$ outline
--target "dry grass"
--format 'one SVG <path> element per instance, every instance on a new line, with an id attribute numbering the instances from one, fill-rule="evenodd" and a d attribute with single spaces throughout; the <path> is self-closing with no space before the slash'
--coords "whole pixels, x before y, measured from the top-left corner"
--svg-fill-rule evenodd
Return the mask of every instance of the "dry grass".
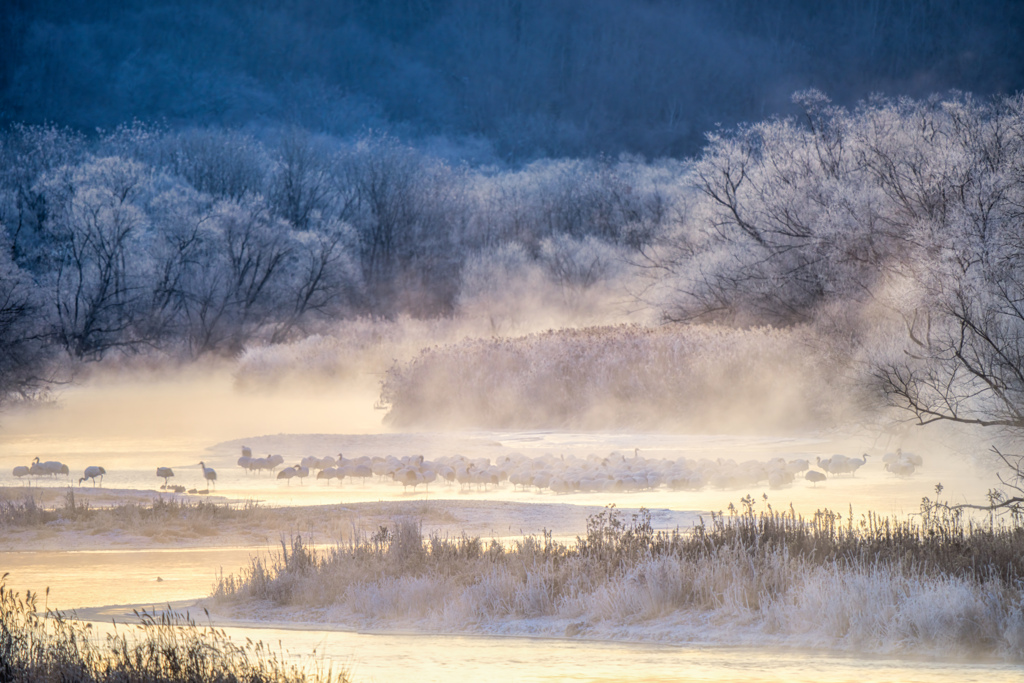
<path id="1" fill-rule="evenodd" d="M 47 524 L 75 522 L 103 529 L 145 529 L 152 526 L 163 527 L 169 522 L 180 522 L 193 525 L 206 525 L 222 522 L 242 516 L 250 518 L 261 508 L 254 502 L 247 502 L 237 505 L 159 497 L 144 503 L 131 501 L 108 507 L 91 507 L 88 502 L 78 502 L 73 488 L 68 488 L 60 503 L 52 507 L 39 506 L 33 496 L 26 496 L 20 500 L 0 500 L 0 528 L 32 527 Z"/>
<path id="2" fill-rule="evenodd" d="M 414 516 L 431 529 L 473 530 L 476 534 L 493 533 L 492 529 L 539 529 L 544 519 L 564 529 L 582 529 L 589 508 L 554 504 L 520 503 L 494 501 L 412 500 L 302 506 L 270 507 L 253 503 L 229 503 L 199 499 L 161 499 L 156 496 L 102 508 L 82 505 L 80 493 L 76 493 L 75 512 L 71 512 L 66 492 L 43 501 L 29 493 L 0 502 L 0 550 L 83 550 L 116 547 L 143 548 L 241 546 L 261 548 L 294 534 L 323 543 L 333 543 L 358 537 L 398 518 Z"/>
<path id="3" fill-rule="evenodd" d="M 30 683 L 98 682 L 123 683 L 302 683 L 306 681 L 348 681 L 346 673 L 310 677 L 260 642 L 237 645 L 221 630 L 200 626 L 186 614 L 168 612 L 158 615 L 146 612 L 136 612 L 140 622 L 137 628 L 108 635 L 104 643 L 97 643 L 90 625 L 48 609 L 41 615 L 37 609 L 37 596 L 29 593 L 24 597 L 8 589 L 0 579 L 0 680 Z"/>
<path id="4" fill-rule="evenodd" d="M 339 506 L 321 506 L 319 514 L 310 514 L 310 508 L 269 508 L 252 501 L 231 503 L 160 496 L 103 507 L 94 507 L 77 499 L 73 488 L 68 490 L 57 503 L 45 507 L 30 494 L 20 499 L 0 500 L 0 530 L 4 531 L 8 540 L 16 538 L 19 549 L 48 547 L 57 543 L 60 548 L 80 548 L 109 542 L 113 538 L 119 544 L 135 546 L 174 546 L 224 544 L 245 544 L 262 545 L 289 531 L 314 532 L 320 537 L 337 539 L 345 525 L 344 520 L 334 518 L 323 509 Z"/>
<path id="5" fill-rule="evenodd" d="M 672 624 L 668 638 L 700 638 L 693 623 L 734 623 L 794 645 L 837 647 L 887 653 L 920 651 L 1024 659 L 1024 530 L 1008 526 L 978 527 L 950 515 L 898 521 L 867 514 L 856 521 L 825 510 L 808 519 L 768 509 L 756 513 L 748 497 L 743 513 L 712 519 L 687 532 L 655 532 L 644 510 L 627 522 L 613 507 L 591 518 L 585 535 L 570 544 L 556 542 L 547 534 L 505 544 L 468 537 L 422 536 L 418 522 L 397 521 L 360 541 L 318 552 L 297 536 L 274 559 L 254 559 L 244 575 L 222 578 L 214 596 L 220 603 L 243 611 L 257 605 L 306 608 L 333 622 L 372 627 L 400 626 L 435 630 L 515 632 L 517 620 L 547 620 L 549 634 L 590 634 L 596 637 L 645 637 L 646 629 Z"/>

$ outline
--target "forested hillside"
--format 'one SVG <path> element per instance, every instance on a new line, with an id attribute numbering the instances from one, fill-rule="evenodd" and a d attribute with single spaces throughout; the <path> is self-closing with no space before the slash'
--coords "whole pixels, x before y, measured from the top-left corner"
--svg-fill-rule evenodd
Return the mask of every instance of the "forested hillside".
<path id="1" fill-rule="evenodd" d="M 368 128 L 419 137 L 441 135 L 457 142 L 458 154 L 517 161 L 547 156 L 638 153 L 651 157 L 698 154 L 707 131 L 795 111 L 788 102 L 793 91 L 815 86 L 848 107 L 876 92 L 922 97 L 956 88 L 984 96 L 1024 88 L 1024 6 L 1011 0 L 760 1 L 756 0 L 314 0 L 181 0 L 6 0 L 0 25 L 0 121 L 67 125 L 81 131 L 108 130 L 133 119 L 205 126 L 275 126 L 283 123 L 338 135 L 358 134 Z"/>

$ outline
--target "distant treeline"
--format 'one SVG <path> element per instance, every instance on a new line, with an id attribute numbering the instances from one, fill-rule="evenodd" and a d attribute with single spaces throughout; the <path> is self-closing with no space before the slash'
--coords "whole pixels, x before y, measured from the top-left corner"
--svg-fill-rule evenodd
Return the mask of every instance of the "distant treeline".
<path id="1" fill-rule="evenodd" d="M 90 132 L 135 119 L 204 126 L 289 125 L 345 136 L 370 128 L 419 137 L 442 135 L 472 147 L 477 156 L 520 161 L 546 156 L 637 153 L 650 157 L 697 154 L 709 129 L 795 112 L 788 100 L 794 90 L 815 86 L 847 106 L 876 92 L 919 97 L 953 88 L 985 95 L 1024 89 L 1024 5 L 1013 0 L 782 0 L 486 0 L 175 0 L 6 0 L 0 25 L 0 122 L 55 123 Z"/>
<path id="2" fill-rule="evenodd" d="M 449 315 L 458 308 L 466 264 L 476 283 L 469 294 L 483 297 L 496 273 L 512 279 L 529 267 L 568 288 L 586 288 L 600 282 L 625 253 L 650 242 L 671 217 L 684 165 L 674 162 L 647 164 L 634 160 L 540 161 L 509 173 L 451 165 L 387 136 L 369 135 L 352 143 L 291 129 L 264 143 L 227 129 L 193 129 L 177 132 L 136 125 L 90 139 L 62 127 L 13 125 L 0 136 L 0 368 L 4 393 L 35 386 L 54 354 L 78 362 L 154 350 L 182 357 L 236 353 L 251 341 L 281 342 L 300 338 L 338 320 L 354 316 Z"/>

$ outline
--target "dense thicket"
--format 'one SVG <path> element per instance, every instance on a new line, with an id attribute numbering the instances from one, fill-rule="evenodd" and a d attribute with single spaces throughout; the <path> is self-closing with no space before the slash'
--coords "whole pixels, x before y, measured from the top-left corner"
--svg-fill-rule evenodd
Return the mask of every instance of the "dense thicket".
<path id="1" fill-rule="evenodd" d="M 810 322 L 830 329 L 834 344 L 868 347 L 865 361 L 890 403 L 909 410 L 923 423 L 939 420 L 1022 428 L 1024 418 L 1024 97 L 982 102 L 969 98 L 865 102 L 853 111 L 835 107 L 817 91 L 798 96 L 805 112 L 804 120 L 777 120 L 744 127 L 733 133 L 713 136 L 690 176 L 702 195 L 687 220 L 652 253 L 651 263 L 661 279 L 666 314 L 671 318 L 783 324 Z"/>
<path id="2" fill-rule="evenodd" d="M 200 125 L 287 123 L 336 134 L 393 126 L 406 132 L 483 138 L 502 159 L 626 152 L 655 156 L 697 153 L 707 130 L 788 112 L 791 91 L 816 86 L 848 106 L 876 91 L 921 96 L 954 88 L 983 94 L 1011 92 L 1024 86 L 1024 6 L 1011 0 L 874 0 L 870 1 L 644 0 L 354 0 L 282 2 L 278 0 L 152 1 L 6 0 L 0 25 L 0 122 L 55 122 L 91 132 L 97 125 L 109 129 L 134 118 Z"/>
<path id="3" fill-rule="evenodd" d="M 454 344 L 430 346 L 409 361 L 391 366 L 382 385 L 381 400 L 390 406 L 389 421 L 400 427 L 444 424 L 466 428 L 566 427 L 593 429 L 613 427 L 737 432 L 813 428 L 850 417 L 863 398 L 847 384 L 846 358 L 836 359 L 825 351 L 828 342 L 806 327 L 785 330 L 766 328 L 735 330 L 699 325 L 666 325 L 656 328 L 628 325 L 555 330 L 513 338 L 466 339 Z"/>

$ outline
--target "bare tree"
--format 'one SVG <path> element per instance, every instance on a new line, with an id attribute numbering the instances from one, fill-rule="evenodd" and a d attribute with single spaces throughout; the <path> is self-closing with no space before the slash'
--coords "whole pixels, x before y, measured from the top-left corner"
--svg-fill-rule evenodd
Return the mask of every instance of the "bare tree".
<path id="1" fill-rule="evenodd" d="M 183 289 L 188 325 L 188 343 L 193 356 L 211 352 L 238 352 L 245 343 L 281 315 L 286 293 L 283 287 L 284 275 L 293 251 L 288 224 L 271 218 L 269 210 L 260 198 L 220 202 L 214 209 L 209 223 L 204 226 L 201 255 Z"/>
<path id="2" fill-rule="evenodd" d="M 70 355 L 78 359 L 99 359 L 111 348 L 132 348 L 141 342 L 133 328 L 140 315 L 149 252 L 144 245 L 146 216 L 134 202 L 145 189 L 146 170 L 137 163 L 114 158 L 95 159 L 75 169 L 62 168 L 46 179 L 49 213 L 46 225 L 54 246 L 53 269 L 48 276 L 55 336 Z"/>
<path id="3" fill-rule="evenodd" d="M 29 276 L 10 260 L 9 249 L 0 236 L 0 324 L 0 405 L 14 397 L 29 398 L 52 381 L 49 371 L 50 350 L 45 329 L 43 308 Z"/>
<path id="4" fill-rule="evenodd" d="M 313 213 L 325 213 L 334 187 L 328 156 L 304 130 L 291 129 L 282 137 L 277 151 L 276 168 L 272 181 L 271 202 L 276 212 L 298 230 L 308 230 Z"/>
<path id="5" fill-rule="evenodd" d="M 283 315 L 276 324 L 271 341 L 280 342 L 290 338 L 296 330 L 306 331 L 304 327 L 313 318 L 324 320 L 336 320 L 352 309 L 359 298 L 359 278 L 354 258 L 355 252 L 353 231 L 348 225 L 336 222 L 324 223 L 315 217 L 313 230 L 292 233 L 293 253 L 289 269 L 291 277 L 288 286 L 290 304 L 283 307 Z"/>
<path id="6" fill-rule="evenodd" d="M 345 214 L 356 231 L 362 275 L 370 305 L 388 313 L 402 307 L 417 308 L 423 311 L 450 309 L 457 294 L 462 255 L 457 250 L 453 237 L 462 222 L 462 202 L 452 181 L 452 171 L 445 164 L 427 157 L 387 136 L 366 138 L 342 158 L 343 178 L 354 194 L 351 209 Z"/>

